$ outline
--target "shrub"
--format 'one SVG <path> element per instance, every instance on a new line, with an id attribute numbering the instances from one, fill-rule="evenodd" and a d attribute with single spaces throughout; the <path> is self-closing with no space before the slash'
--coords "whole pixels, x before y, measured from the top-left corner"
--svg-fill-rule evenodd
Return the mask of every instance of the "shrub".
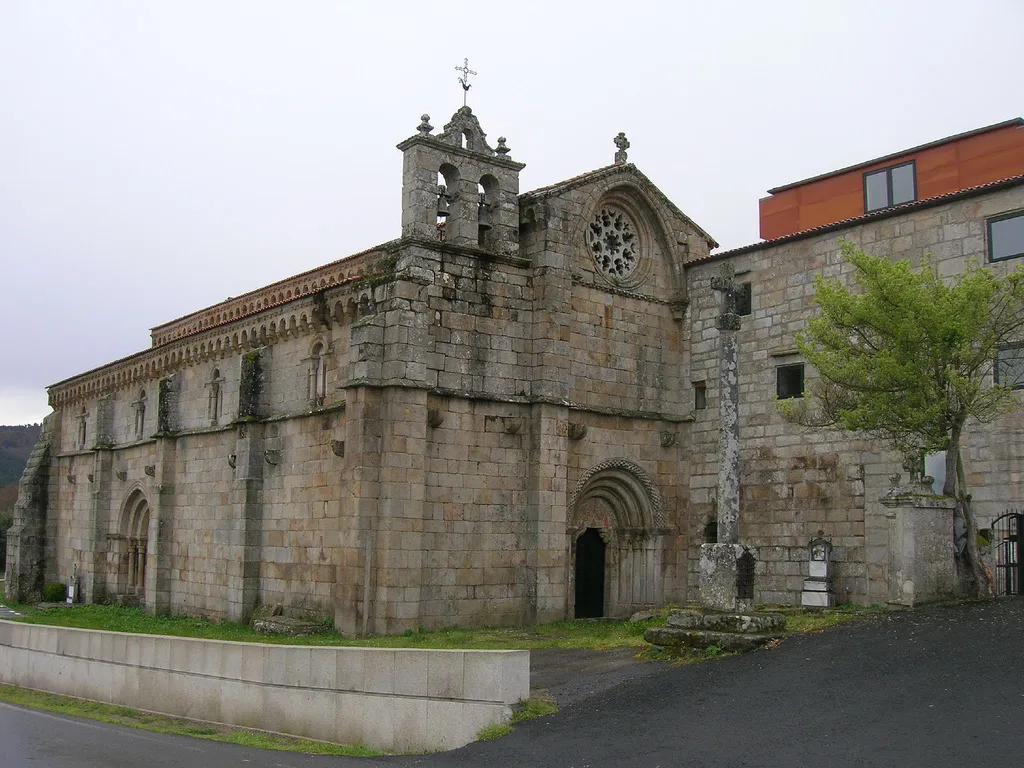
<path id="1" fill-rule="evenodd" d="M 44 585 L 42 593 L 43 598 L 43 602 L 65 602 L 67 595 L 67 584 L 58 582 L 51 582 Z"/>

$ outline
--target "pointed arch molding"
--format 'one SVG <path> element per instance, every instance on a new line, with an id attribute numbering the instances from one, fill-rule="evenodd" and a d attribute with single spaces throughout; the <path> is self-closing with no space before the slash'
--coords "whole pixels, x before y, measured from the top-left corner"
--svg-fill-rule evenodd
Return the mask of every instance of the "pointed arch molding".
<path id="1" fill-rule="evenodd" d="M 581 476 L 570 499 L 570 519 L 574 519 L 578 509 L 583 503 L 592 498 L 601 498 L 610 505 L 620 527 L 649 530 L 665 528 L 665 515 L 662 497 L 653 481 L 642 468 L 627 459 L 618 458 L 598 462 Z"/>

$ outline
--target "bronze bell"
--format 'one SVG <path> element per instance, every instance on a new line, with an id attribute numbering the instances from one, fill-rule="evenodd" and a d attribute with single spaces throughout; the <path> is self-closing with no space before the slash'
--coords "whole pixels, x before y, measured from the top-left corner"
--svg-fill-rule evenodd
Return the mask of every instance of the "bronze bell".
<path id="1" fill-rule="evenodd" d="M 439 185 L 438 188 L 437 215 L 438 218 L 444 218 L 448 217 L 450 212 L 449 207 L 449 200 L 446 187 L 445 185 Z"/>

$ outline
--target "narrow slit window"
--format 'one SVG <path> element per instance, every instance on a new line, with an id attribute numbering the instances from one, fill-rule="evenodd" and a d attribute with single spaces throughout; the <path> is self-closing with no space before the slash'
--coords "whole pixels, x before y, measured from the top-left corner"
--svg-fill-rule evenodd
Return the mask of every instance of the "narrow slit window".
<path id="1" fill-rule="evenodd" d="M 706 383 L 702 381 L 694 383 L 694 410 L 702 410 L 707 408 L 707 398 Z"/>
<path id="2" fill-rule="evenodd" d="M 740 285 L 740 289 L 736 297 L 736 314 L 740 316 L 749 316 L 752 312 L 752 288 L 750 283 L 744 283 Z"/>

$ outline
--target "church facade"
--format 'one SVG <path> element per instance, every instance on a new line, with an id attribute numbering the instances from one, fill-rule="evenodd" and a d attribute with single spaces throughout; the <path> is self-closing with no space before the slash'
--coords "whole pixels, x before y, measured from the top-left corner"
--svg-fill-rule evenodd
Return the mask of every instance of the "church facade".
<path id="1" fill-rule="evenodd" d="M 837 600 L 881 604 L 903 594 L 892 510 L 880 503 L 902 461 L 875 440 L 788 425 L 775 408 L 776 397 L 801 394 L 805 375 L 793 338 L 813 309 L 813 275 L 843 276 L 837 237 L 848 237 L 872 252 L 913 259 L 930 250 L 942 269 L 955 273 L 971 256 L 986 261 L 986 220 L 1024 209 L 1024 179 L 1019 177 L 727 252 L 629 163 L 622 134 L 613 164 L 549 187 L 520 194 L 517 163 L 502 138 L 492 147 L 471 109 L 464 107 L 437 133 L 425 115 L 415 134 L 403 142 L 402 229 L 399 239 L 155 327 L 151 348 L 49 387 L 52 414 L 26 471 L 9 541 L 7 597 L 27 600 L 46 582 L 76 580 L 83 600 L 137 602 L 151 610 L 247 621 L 257 606 L 281 604 L 286 614 L 329 619 L 342 631 L 363 634 L 452 625 L 520 624 L 579 616 L 624 616 L 644 608 L 696 599 L 700 544 L 713 540 L 718 463 L 717 298 L 709 283 L 724 259 L 751 288 L 739 335 L 742 539 L 755 553 L 758 602 L 796 604 L 807 569 L 807 542 L 821 530 L 832 541 Z M 1019 417 L 1011 416 L 968 435 L 969 477 L 984 525 L 1019 498 L 1024 459 Z"/>

